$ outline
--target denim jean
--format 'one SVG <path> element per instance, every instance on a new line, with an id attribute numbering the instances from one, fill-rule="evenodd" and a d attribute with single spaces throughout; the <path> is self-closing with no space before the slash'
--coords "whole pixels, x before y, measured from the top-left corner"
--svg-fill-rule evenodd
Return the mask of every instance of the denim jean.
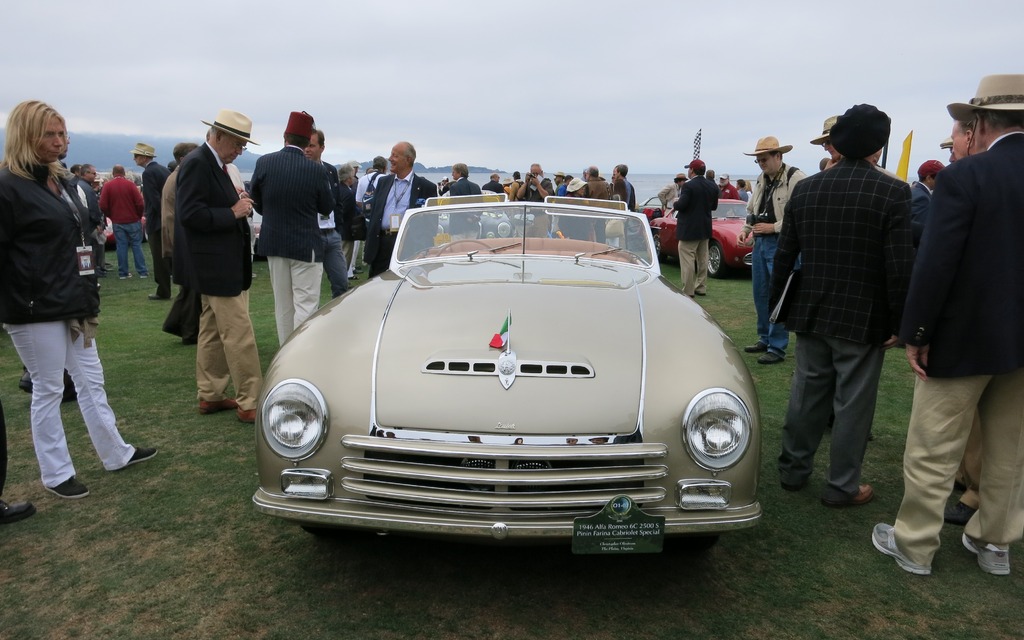
<path id="1" fill-rule="evenodd" d="M 789 342 L 789 334 L 783 323 L 769 323 L 770 314 L 769 301 L 774 258 L 778 241 L 777 235 L 762 235 L 755 237 L 755 242 L 752 254 L 752 276 L 753 296 L 757 318 L 757 329 L 759 341 L 768 346 L 768 351 L 780 356 L 785 356 L 785 352 Z"/>
<path id="2" fill-rule="evenodd" d="M 133 255 L 136 269 L 139 275 L 148 275 L 148 271 L 142 251 L 141 245 L 142 241 L 142 228 L 140 222 L 125 224 L 113 224 L 116 243 L 116 251 L 118 262 L 118 269 L 119 277 L 125 277 L 129 276 L 128 249 L 130 244 Z"/>
<path id="3" fill-rule="evenodd" d="M 325 248 L 323 263 L 323 267 L 331 286 L 332 298 L 336 298 L 348 290 L 349 286 L 348 277 L 348 269 L 342 249 L 342 242 L 340 234 L 335 230 L 328 230 L 322 232 L 324 238 Z"/>

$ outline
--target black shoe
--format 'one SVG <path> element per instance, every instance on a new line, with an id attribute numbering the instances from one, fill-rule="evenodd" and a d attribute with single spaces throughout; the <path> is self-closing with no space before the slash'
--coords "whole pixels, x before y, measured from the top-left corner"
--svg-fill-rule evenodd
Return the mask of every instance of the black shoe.
<path id="1" fill-rule="evenodd" d="M 36 513 L 35 507 L 30 502 L 21 502 L 10 504 L 0 500 L 0 524 L 7 524 L 19 521 L 29 517 Z"/>
<path id="2" fill-rule="evenodd" d="M 133 465 L 153 458 L 157 453 L 157 448 L 150 448 L 136 447 L 132 456 L 124 466 L 116 470 L 121 470 Z"/>
<path id="3" fill-rule="evenodd" d="M 780 481 L 781 488 L 787 491 L 794 492 L 801 491 L 807 484 L 807 480 L 794 484 L 787 483 L 783 481 Z"/>
<path id="4" fill-rule="evenodd" d="M 948 523 L 961 526 L 965 526 L 972 516 L 976 513 L 977 509 L 972 508 L 959 501 L 955 505 L 946 508 L 944 512 L 944 521 Z"/>
<path id="5" fill-rule="evenodd" d="M 784 357 L 774 353 L 768 352 L 758 358 L 757 361 L 759 364 L 763 364 L 767 365 L 780 363 L 784 361 Z"/>
<path id="6" fill-rule="evenodd" d="M 695 291 L 695 295 L 698 296 L 706 296 L 706 291 Z"/>
<path id="7" fill-rule="evenodd" d="M 27 393 L 31 394 L 33 389 L 33 385 L 31 377 L 28 371 L 25 370 L 20 380 L 18 385 L 21 390 Z"/>
<path id="8" fill-rule="evenodd" d="M 158 294 L 150 294 L 148 297 L 149 300 L 154 301 L 166 301 L 171 299 L 170 296 L 165 296 L 167 297 L 156 295 Z"/>
<path id="9" fill-rule="evenodd" d="M 760 341 L 752 345 L 744 347 L 744 351 L 747 353 L 762 353 L 768 350 L 768 345 Z"/>
<path id="10" fill-rule="evenodd" d="M 77 480 L 74 475 L 65 481 L 54 487 L 44 487 L 49 491 L 59 497 L 67 499 L 76 499 L 83 498 L 89 495 L 89 491 L 85 485 Z"/>

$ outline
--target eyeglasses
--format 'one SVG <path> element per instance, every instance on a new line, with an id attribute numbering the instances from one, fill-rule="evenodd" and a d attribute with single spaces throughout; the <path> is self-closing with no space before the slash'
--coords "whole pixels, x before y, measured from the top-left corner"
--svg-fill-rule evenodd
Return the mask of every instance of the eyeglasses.
<path id="1" fill-rule="evenodd" d="M 827 149 L 833 146 L 830 140 L 828 140 L 828 139 L 821 143 L 822 148 Z"/>
<path id="2" fill-rule="evenodd" d="M 763 157 L 759 157 L 754 160 L 754 164 L 761 165 L 767 163 L 770 158 L 770 156 L 767 156 Z"/>

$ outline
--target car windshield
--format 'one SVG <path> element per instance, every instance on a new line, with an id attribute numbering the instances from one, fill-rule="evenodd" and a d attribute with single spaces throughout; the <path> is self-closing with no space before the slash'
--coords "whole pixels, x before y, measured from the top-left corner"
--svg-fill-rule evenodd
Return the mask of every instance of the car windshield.
<path id="1" fill-rule="evenodd" d="M 438 207 L 408 211 L 396 255 L 399 262 L 446 256 L 503 257 L 517 255 L 566 257 L 579 260 L 588 259 L 650 266 L 652 262 L 651 233 L 648 225 L 633 214 L 611 210 L 606 211 L 587 208 L 561 206 L 545 203 L 511 203 L 507 204 L 479 206 Z"/>
<path id="2" fill-rule="evenodd" d="M 717 209 L 714 212 L 714 217 L 719 219 L 730 218 L 741 218 L 745 219 L 747 214 L 746 207 L 746 203 L 740 202 L 737 203 L 731 202 L 726 203 L 720 202 Z"/>

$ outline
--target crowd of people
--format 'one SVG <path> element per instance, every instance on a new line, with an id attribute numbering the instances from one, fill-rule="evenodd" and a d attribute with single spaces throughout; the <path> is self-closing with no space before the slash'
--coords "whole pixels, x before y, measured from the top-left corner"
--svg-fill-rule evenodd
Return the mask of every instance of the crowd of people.
<path id="1" fill-rule="evenodd" d="M 761 170 L 754 184 L 714 175 L 701 158 L 690 161 L 658 198 L 676 215 L 683 292 L 704 296 L 711 217 L 720 200 L 745 200 L 749 216 L 737 240 L 752 247 L 752 288 L 758 340 L 743 349 L 764 365 L 785 361 L 790 331 L 797 335 L 794 373 L 778 462 L 781 488 L 798 493 L 808 485 L 825 430 L 831 428 L 830 460 L 820 501 L 827 507 L 853 507 L 872 501 L 874 489 L 860 478 L 886 349 L 903 344 L 916 380 L 904 461 L 905 493 L 894 525 L 879 523 L 872 532 L 873 545 L 911 574 L 930 574 L 943 520 L 965 526 L 962 541 L 987 574 L 1009 574 L 1009 544 L 1024 536 L 1024 343 L 1014 322 L 1024 311 L 1024 259 L 1012 244 L 1024 198 L 1011 179 L 1024 160 L 1024 75 L 986 76 L 970 102 L 951 104 L 950 166 L 933 159 L 922 164 L 912 186 L 876 165 L 891 130 L 888 115 L 871 105 L 858 105 L 825 120 L 821 135 L 809 141 L 828 152 L 818 173 L 808 176 L 782 158 L 792 148 L 771 135 L 760 138 L 750 153 Z M 28 100 L 11 111 L 0 177 L 0 317 L 32 381 L 31 428 L 43 486 L 59 497 L 73 499 L 89 495 L 71 463 L 60 415 L 65 369 L 77 389 L 79 406 L 103 467 L 114 472 L 154 457 L 157 449 L 126 444 L 105 395 L 102 367 L 95 344 L 104 213 L 111 218 L 117 238 L 119 277 L 129 277 L 128 250 L 135 250 L 143 214 L 153 253 L 154 300 L 171 299 L 170 280 L 180 286 L 164 329 L 197 346 L 195 371 L 199 414 L 233 411 L 241 422 L 254 423 L 263 377 L 247 303 L 252 279 L 253 211 L 263 215 L 258 252 L 268 258 L 278 337 L 281 344 L 317 307 L 325 273 L 335 298 L 347 291 L 361 253 L 372 277 L 388 270 L 402 216 L 438 194 L 504 193 L 512 201 L 540 202 L 550 195 L 619 200 L 636 209 L 636 195 L 625 164 L 615 166 L 608 181 L 594 165 L 575 176 L 557 172 L 549 179 L 539 163 L 503 181 L 494 173 L 483 187 L 471 181 L 467 164 L 453 164 L 451 179 L 437 184 L 414 172 L 416 149 L 407 140 L 395 143 L 387 160 L 379 155 L 361 178 L 355 161 L 337 168 L 321 160 L 327 138 L 308 112 L 291 112 L 284 128 L 281 150 L 261 156 L 247 185 L 232 163 L 252 141 L 249 117 L 224 108 L 207 125 L 206 142 L 178 144 L 171 168 L 156 164 L 154 148 L 141 142 L 130 152 L 143 171 L 141 192 L 117 166 L 97 198 L 93 165 L 63 166 L 69 145 L 64 118 L 48 104 Z M 17 521 L 35 513 L 32 504 L 0 502 L 0 524 Z M 6 431 L 0 404 L 0 494 L 6 469 Z M 953 508 L 945 505 L 957 479 L 967 490 Z M 136 274 L 150 275 L 136 252 Z"/>

